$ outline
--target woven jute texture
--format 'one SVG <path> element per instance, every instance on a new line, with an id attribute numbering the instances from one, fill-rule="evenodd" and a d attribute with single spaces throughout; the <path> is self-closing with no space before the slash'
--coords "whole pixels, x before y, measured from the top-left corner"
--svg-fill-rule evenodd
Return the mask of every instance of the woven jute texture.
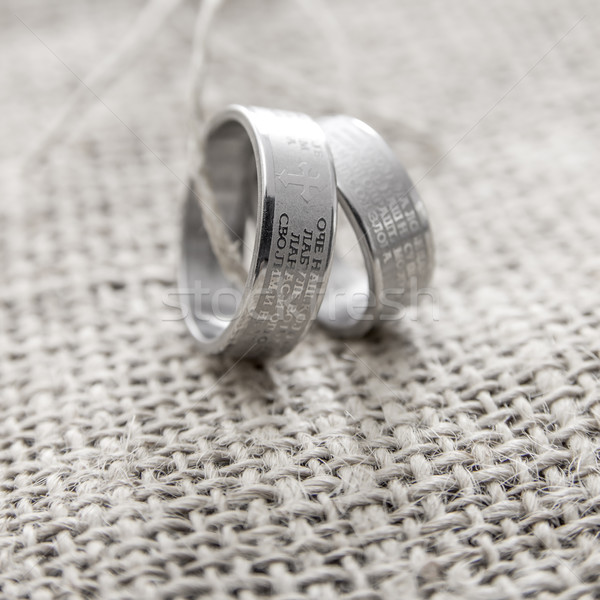
<path id="1" fill-rule="evenodd" d="M 44 157 L 19 165 L 88 75 L 128 34 L 143 2 L 112 0 L 6 0 L 0 6 L 0 255 L 0 598 L 131 598 L 300 599 L 588 599 L 600 597 L 600 306 L 600 204 L 598 194 L 600 122 L 600 26 L 595 2 L 505 1 L 226 1 L 211 26 L 204 96 L 209 113 L 230 102 L 296 109 L 315 115 L 344 111 L 364 119 L 385 136 L 409 170 L 430 210 L 437 247 L 437 272 L 418 309 L 363 340 L 338 341 L 315 328 L 291 355 L 262 366 L 200 355 L 178 317 L 175 282 L 189 117 L 189 71 L 195 3 L 181 3 L 112 86 L 90 94 Z"/>

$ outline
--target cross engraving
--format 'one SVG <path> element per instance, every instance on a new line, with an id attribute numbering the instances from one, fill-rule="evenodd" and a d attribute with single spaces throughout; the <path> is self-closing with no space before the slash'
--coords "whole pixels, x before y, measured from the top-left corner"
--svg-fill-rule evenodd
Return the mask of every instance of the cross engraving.
<path id="1" fill-rule="evenodd" d="M 324 186 L 317 183 L 320 179 L 321 175 L 319 172 L 315 175 L 311 174 L 309 166 L 307 162 L 301 162 L 299 165 L 300 173 L 292 173 L 285 169 L 277 174 L 277 178 L 281 181 L 286 188 L 290 185 L 302 186 L 301 196 L 308 204 L 315 190 L 321 191 Z"/>

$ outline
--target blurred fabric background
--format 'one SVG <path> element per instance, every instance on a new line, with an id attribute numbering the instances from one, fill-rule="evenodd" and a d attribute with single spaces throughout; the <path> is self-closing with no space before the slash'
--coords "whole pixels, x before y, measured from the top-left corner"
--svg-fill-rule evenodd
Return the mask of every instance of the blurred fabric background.
<path id="1" fill-rule="evenodd" d="M 175 286 L 181 201 L 187 174 L 186 146 L 190 125 L 190 59 L 197 2 L 183 2 L 118 73 L 122 75 L 98 91 L 86 78 L 128 36 L 144 2 L 108 0 L 18 0 L 0 5 L 0 259 L 0 592 L 6 598 L 96 597 L 113 598 L 349 598 L 591 599 L 600 596 L 600 307 L 600 203 L 598 198 L 600 65 L 600 12 L 595 2 L 439 1 L 225 1 L 210 27 L 203 91 L 207 113 L 231 102 L 300 110 L 315 115 L 346 111 L 366 121 L 383 134 L 406 166 L 430 211 L 438 251 L 433 303 L 361 341 L 334 341 L 316 327 L 291 355 L 262 367 L 200 355 L 169 303 Z M 84 100 L 50 144 L 44 134 L 79 90 Z"/>

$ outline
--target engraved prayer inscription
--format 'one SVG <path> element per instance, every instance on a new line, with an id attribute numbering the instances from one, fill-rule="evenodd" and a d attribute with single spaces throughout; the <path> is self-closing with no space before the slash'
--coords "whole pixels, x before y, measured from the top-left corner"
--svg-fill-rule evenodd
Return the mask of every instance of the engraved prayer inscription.
<path id="1" fill-rule="evenodd" d="M 420 217 L 415 207 L 418 202 L 417 194 L 409 180 L 386 154 L 365 146 L 363 134 L 351 128 L 344 129 L 340 127 L 330 139 L 336 161 L 336 170 L 342 191 L 350 189 L 356 206 L 360 206 L 365 219 L 369 224 L 369 235 L 380 259 L 387 281 L 397 281 L 398 287 L 405 288 L 410 279 L 426 271 L 428 260 L 428 250 Z"/>
<path id="2" fill-rule="evenodd" d="M 290 216 L 284 212 L 279 216 L 274 255 L 273 266 L 268 284 L 258 307 L 257 318 L 264 323 L 264 333 L 272 341 L 284 342 L 295 339 L 309 317 L 320 282 L 322 280 L 325 260 L 324 255 L 329 242 L 329 223 L 323 216 L 317 220 L 314 227 L 306 227 L 296 230 L 292 226 Z"/>
<path id="3" fill-rule="evenodd" d="M 259 297 L 255 297 L 251 308 L 255 323 L 254 338 L 257 344 L 268 344 L 272 347 L 291 348 L 305 329 L 317 307 L 332 246 L 333 211 L 332 200 L 325 191 L 334 194 L 333 175 L 329 170 L 329 155 L 322 132 L 311 119 L 303 118 L 286 135 L 274 140 L 273 145 L 279 148 L 274 163 L 274 207 L 268 265 Z"/>

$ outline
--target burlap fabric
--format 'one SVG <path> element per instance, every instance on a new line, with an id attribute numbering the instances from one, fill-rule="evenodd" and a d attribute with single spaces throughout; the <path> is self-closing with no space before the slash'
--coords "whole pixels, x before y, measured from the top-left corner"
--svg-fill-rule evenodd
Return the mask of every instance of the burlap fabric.
<path id="1" fill-rule="evenodd" d="M 600 206 L 598 199 L 600 64 L 598 8 L 594 2 L 453 2 L 335 1 L 322 26 L 315 19 L 320 2 L 229 1 L 213 23 L 206 97 L 210 111 L 232 101 L 322 113 L 350 110 L 383 133 L 406 164 L 430 210 L 437 242 L 438 268 L 430 298 L 401 321 L 361 341 L 337 342 L 316 328 L 290 356 L 262 367 L 201 356 L 172 308 L 178 247 L 178 219 L 186 171 L 187 83 L 194 6 L 185 3 L 170 18 L 123 77 L 71 123 L 45 164 L 35 161 L 17 181 L 14 166 L 63 107 L 83 77 L 123 38 L 142 5 L 139 1 L 21 0 L 0 6 L 1 283 L 0 288 L 0 595 L 4 598 L 256 598 L 378 598 L 567 599 L 600 597 L 600 474 L 599 470 L 600 378 Z"/>

